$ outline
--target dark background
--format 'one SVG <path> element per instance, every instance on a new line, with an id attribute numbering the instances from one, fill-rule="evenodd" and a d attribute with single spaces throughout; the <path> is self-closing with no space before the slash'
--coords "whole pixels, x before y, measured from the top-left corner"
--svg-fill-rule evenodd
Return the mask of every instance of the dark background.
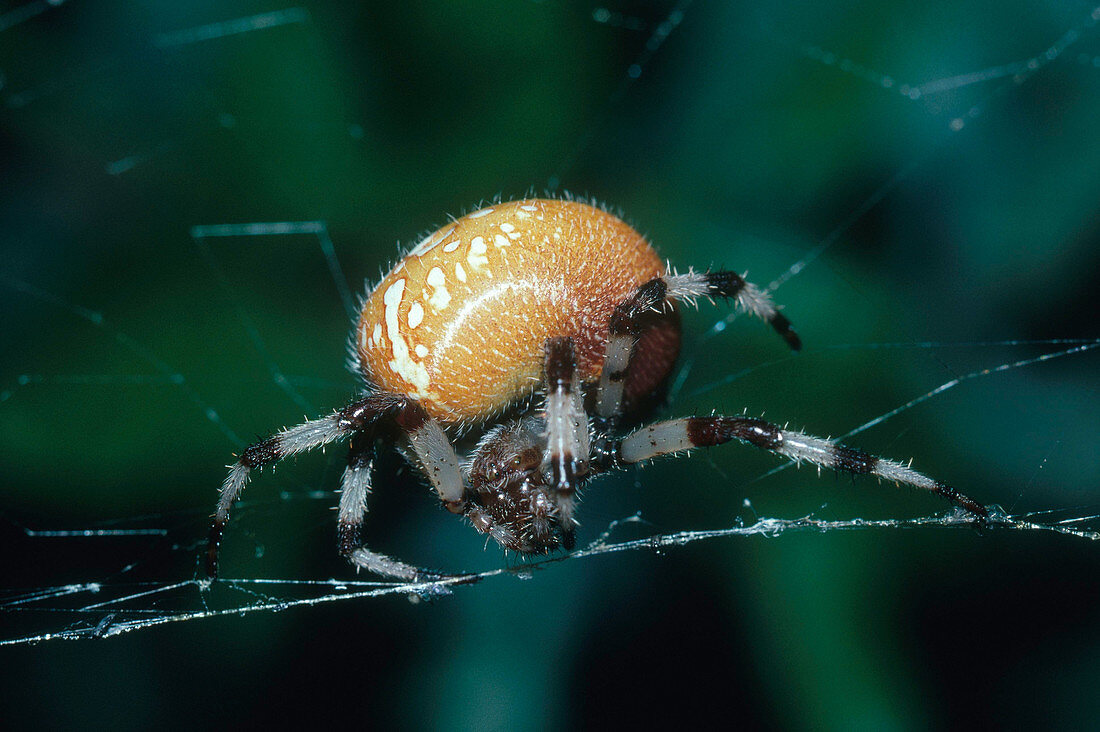
<path id="1" fill-rule="evenodd" d="M 304 587 L 184 587 L 117 604 L 116 598 L 191 580 L 215 494 L 237 444 L 348 401 L 357 385 L 343 366 L 348 319 L 317 235 L 205 239 L 209 255 L 189 236 L 193 225 L 322 220 L 353 291 L 385 269 L 402 243 L 489 198 L 550 189 L 589 194 L 620 208 L 676 266 L 730 266 L 767 285 L 821 244 L 826 250 L 775 293 L 807 347 L 792 357 L 767 328 L 740 317 L 716 333 L 723 308 L 685 313 L 686 355 L 695 363 L 665 414 L 746 410 L 823 435 L 841 435 L 958 377 L 1073 347 L 1040 340 L 1096 337 L 1100 261 L 1100 35 L 1090 3 L 992 2 L 690 3 L 452 2 L 272 4 L 268 2 L 0 3 L 0 449 L 3 640 L 318 593 Z M 556 563 L 525 581 L 502 576 L 419 605 L 400 595 L 177 623 L 103 640 L 51 641 L 3 648 L 2 714 L 13 727 L 129 727 L 291 723 L 502 729 L 643 724 L 708 717 L 749 727 L 912 728 L 982 724 L 1087 727 L 1100 710 L 1100 599 L 1096 543 L 1047 533 L 930 529 L 759 536 Z M 988 503 L 1053 522 L 1098 514 L 1096 351 L 974 377 L 849 440 L 850 444 L 904 460 Z M 638 510 L 647 523 L 623 526 L 614 538 L 723 527 L 761 517 L 906 518 L 946 510 L 934 497 L 803 469 L 761 479 L 777 459 L 732 446 L 601 481 L 587 493 L 581 544 Z M 255 480 L 229 529 L 223 560 L 227 578 L 353 579 L 335 553 L 333 511 L 342 449 L 301 458 Z M 511 562 L 442 510 L 394 460 L 373 494 L 369 544 L 414 562 L 456 570 L 485 570 Z M 25 529 L 167 529 L 162 537 L 27 537 Z M 27 600 L 26 593 L 95 581 L 101 592 Z M 209 25 L 279 11 L 264 29 Z"/>

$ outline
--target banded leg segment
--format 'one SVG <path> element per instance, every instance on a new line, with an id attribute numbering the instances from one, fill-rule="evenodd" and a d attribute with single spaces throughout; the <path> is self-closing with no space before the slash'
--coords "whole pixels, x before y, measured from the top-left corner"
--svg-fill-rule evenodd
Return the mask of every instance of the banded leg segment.
<path id="1" fill-rule="evenodd" d="M 361 546 L 361 529 L 367 510 L 367 500 L 371 487 L 375 448 L 373 431 L 368 430 L 354 434 L 348 456 L 348 464 L 341 479 L 341 495 L 338 512 L 338 545 L 341 556 L 349 557 L 353 551 Z"/>
<path id="2" fill-rule="evenodd" d="M 783 429 L 760 418 L 715 416 L 683 418 L 654 424 L 640 429 L 625 438 L 616 446 L 615 457 L 620 463 L 637 463 L 663 455 L 699 447 L 717 446 L 735 439 L 795 460 L 850 473 L 870 475 L 937 493 L 980 519 L 988 518 L 988 510 L 983 505 L 952 488 L 912 469 L 906 464 L 878 457 L 797 431 Z"/>
<path id="3" fill-rule="evenodd" d="M 459 576 L 422 569 L 368 549 L 362 544 L 361 529 L 367 509 L 367 499 L 370 492 L 374 459 L 376 455 L 375 429 L 368 429 L 354 434 L 348 457 L 348 465 L 342 477 L 338 524 L 339 553 L 358 569 L 362 569 L 378 575 L 414 582 L 424 582 Z"/>
<path id="4" fill-rule="evenodd" d="M 380 395 L 371 395 L 330 415 L 286 429 L 247 448 L 232 466 L 223 484 L 208 538 L 205 562 L 207 577 L 217 577 L 219 548 L 230 511 L 248 482 L 251 471 L 286 458 L 330 443 L 353 431 L 367 427 L 386 414 L 389 405 Z"/>
<path id="5" fill-rule="evenodd" d="M 424 581 L 426 573 L 425 571 L 385 555 L 371 551 L 363 547 L 357 547 L 348 553 L 347 558 L 356 569 L 362 569 L 372 573 L 412 582 Z"/>
<path id="6" fill-rule="evenodd" d="M 439 423 L 430 417 L 417 402 L 403 399 L 401 405 L 395 410 L 394 419 L 398 427 L 405 432 L 423 471 L 446 508 L 453 513 L 463 513 L 465 506 L 464 495 L 465 487 L 457 456 L 454 449 Z"/>
<path id="7" fill-rule="evenodd" d="M 666 275 L 663 279 L 667 282 L 668 297 L 690 302 L 700 297 L 732 299 L 738 308 L 770 324 L 793 351 L 801 350 L 801 342 L 787 318 L 780 313 L 769 295 L 752 283 L 746 281 L 740 274 L 727 270 L 719 270 L 711 272 L 676 274 Z"/>
<path id="8" fill-rule="evenodd" d="M 573 492 L 576 477 L 586 474 L 590 445 L 590 433 L 577 371 L 573 339 L 566 337 L 548 339 L 545 345 L 545 372 L 547 387 L 545 410 L 547 442 L 543 465 L 549 469 L 552 484 L 560 491 Z"/>
<path id="9" fill-rule="evenodd" d="M 631 355 L 639 333 L 639 319 L 645 313 L 664 303 L 669 289 L 664 277 L 657 277 L 641 285 L 632 297 L 615 308 L 609 322 L 609 340 L 605 350 L 605 357 L 597 392 L 596 411 L 599 416 L 606 419 L 618 413 L 621 404 L 624 385 Z"/>
<path id="10" fill-rule="evenodd" d="M 667 274 L 649 281 L 640 286 L 632 297 L 616 307 L 609 323 L 609 339 L 597 394 L 597 413 L 604 418 L 610 418 L 618 412 L 622 401 L 623 385 L 632 351 L 639 334 L 639 320 L 644 313 L 660 307 L 669 299 L 694 303 L 698 297 L 733 299 L 738 308 L 768 322 L 793 350 L 799 350 L 802 344 L 787 318 L 780 313 L 768 295 L 736 273 L 724 269 L 712 272 L 676 274 Z"/>
<path id="11" fill-rule="evenodd" d="M 217 577 L 219 548 L 231 508 L 247 484 L 252 470 L 332 442 L 354 432 L 369 430 L 382 418 L 391 418 L 406 433 L 426 475 L 446 507 L 453 512 L 462 513 L 464 487 L 457 456 L 438 423 L 430 419 L 416 402 L 390 394 L 372 394 L 330 415 L 286 429 L 247 448 L 232 466 L 223 484 L 208 539 L 205 562 L 208 578 Z M 345 475 L 345 480 L 351 481 L 349 497 L 342 497 L 341 506 L 352 513 L 356 494 L 364 497 L 369 481 L 369 470 L 359 469 Z"/>

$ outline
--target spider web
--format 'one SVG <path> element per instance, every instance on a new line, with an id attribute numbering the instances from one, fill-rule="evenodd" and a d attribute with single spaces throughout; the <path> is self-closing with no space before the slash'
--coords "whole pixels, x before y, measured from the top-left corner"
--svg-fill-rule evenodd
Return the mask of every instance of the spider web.
<path id="1" fill-rule="evenodd" d="M 989 534 L 1059 534 L 1058 542 L 1100 539 L 1094 452 L 1091 462 L 1077 426 L 1091 418 L 1068 418 L 1062 431 L 1042 431 L 1061 415 L 1088 413 L 1094 402 L 1072 403 L 1082 391 L 1094 390 L 1098 337 L 1053 337 L 1063 333 L 1062 323 L 1039 323 L 1039 337 L 997 337 L 1026 330 L 992 321 L 971 322 L 978 339 L 948 320 L 973 303 L 929 304 L 944 340 L 927 340 L 913 320 L 826 331 L 830 318 L 795 316 L 815 308 L 873 310 L 889 305 L 871 268 L 861 272 L 835 252 L 880 236 L 884 207 L 906 205 L 905 192 L 931 182 L 928 173 L 947 155 L 977 149 L 982 127 L 1008 125 L 1006 110 L 1036 86 L 1053 96 L 1072 81 L 1094 94 L 1100 79 L 1099 6 L 1073 5 L 1044 20 L 1057 30 L 1040 39 L 1038 32 L 1019 42 L 1020 55 L 941 73 L 938 59 L 897 60 L 905 69 L 879 68 L 858 47 L 842 52 L 810 25 L 763 17 L 751 33 L 775 49 L 787 72 L 814 78 L 853 115 L 870 99 L 900 98 L 889 120 L 851 122 L 873 134 L 902 134 L 920 127 L 900 156 L 890 157 L 890 172 L 813 225 L 754 240 L 731 230 L 725 220 L 704 220 L 701 230 L 716 244 L 704 256 L 725 257 L 725 240 L 742 236 L 736 254 L 758 248 L 751 275 L 763 276 L 807 341 L 823 343 L 796 357 L 775 355 L 763 339 L 744 348 L 732 369 L 712 353 L 734 353 L 753 330 L 719 309 L 688 314 L 685 355 L 670 387 L 671 413 L 750 404 L 816 430 L 804 410 L 798 407 L 807 396 L 827 402 L 852 398 L 844 389 L 835 396 L 816 388 L 820 370 L 868 368 L 869 360 L 886 358 L 887 370 L 912 371 L 903 383 L 924 385 L 885 405 L 880 394 L 872 411 L 856 409 L 833 423 L 838 436 L 875 452 L 905 458 L 909 432 L 942 421 L 951 441 L 969 430 L 988 430 L 998 452 L 957 451 L 956 461 L 970 456 L 969 476 L 989 476 L 973 494 L 1000 504 Z M 404 594 L 413 600 L 432 599 L 625 551 L 661 554 L 704 541 L 714 543 L 800 533 L 974 532 L 966 517 L 920 502 L 932 513 L 907 517 L 863 516 L 860 509 L 872 488 L 835 501 L 805 472 L 792 485 L 822 498 L 807 510 L 773 498 L 766 489 L 790 464 L 768 467 L 767 459 L 709 451 L 699 474 L 729 495 L 747 497 L 723 526 L 706 530 L 656 530 L 650 522 L 658 511 L 614 513 L 638 498 L 602 505 L 587 525 L 607 527 L 579 552 L 489 568 L 474 574 L 479 583 L 451 580 L 415 585 L 349 579 L 290 579 L 260 575 L 280 571 L 267 552 L 265 521 L 308 507 L 310 528 L 291 531 L 292 538 L 308 542 L 324 531 L 339 459 L 305 461 L 251 487 L 227 535 L 252 543 L 254 575 L 223 578 L 214 586 L 202 579 L 196 560 L 216 484 L 195 486 L 188 475 L 158 475 L 162 461 L 142 460 L 136 480 L 151 491 L 137 506 L 155 506 L 161 480 L 186 483 L 189 507 L 97 519 L 19 493 L 5 513 L 13 541 L 38 580 L 9 585 L 0 601 L 6 625 L 0 645 L 110 637 L 157 626 Z M 101 292 L 86 297 L 70 275 L 27 253 L 13 258 L 0 278 L 9 295 L 13 343 L 35 343 L 29 333 L 52 328 L 81 349 L 54 346 L 44 353 L 9 353 L 0 376 L 0 418 L 9 437 L 20 430 L 41 431 L 25 421 L 45 404 L 41 396 L 90 401 L 79 415 L 100 414 L 96 424 L 82 426 L 111 431 L 112 405 L 170 396 L 154 441 L 132 428 L 119 429 L 117 440 L 140 441 L 150 451 L 173 445 L 173 433 L 183 425 L 188 436 L 207 430 L 200 452 L 213 464 L 250 440 L 243 436 L 343 402 L 355 383 L 334 369 L 312 373 L 310 360 L 279 339 L 282 320 L 294 314 L 285 280 L 265 292 L 263 274 L 272 270 L 256 261 L 283 258 L 324 293 L 322 314 L 295 321 L 295 329 L 326 321 L 344 329 L 360 289 L 346 274 L 378 265 L 355 250 L 358 241 L 381 232 L 332 232 L 326 220 L 213 218 L 199 205 L 177 249 L 194 256 L 195 309 L 213 308 L 203 328 L 224 330 L 238 345 L 228 355 L 249 375 L 235 378 L 228 369 L 202 374 L 203 365 L 159 336 L 165 312 L 146 317 L 89 303 L 112 300 Z M 705 20 L 722 12 L 710 5 L 679 2 L 640 10 L 533 3 L 558 17 L 579 16 L 582 40 L 610 38 L 618 53 L 608 63 L 608 81 L 555 156 L 540 185 L 553 192 L 572 187 L 572 180 L 607 186 L 609 200 L 618 192 L 612 179 L 591 175 L 648 134 L 668 134 L 667 128 L 635 131 L 619 142 L 616 128 L 647 105 L 662 105 L 656 90 L 678 88 L 660 63 L 687 21 Z M 307 7 L 263 9 L 220 19 L 161 18 L 136 42 L 142 55 L 196 52 L 206 43 L 226 53 L 265 34 L 287 33 L 285 44 L 317 43 L 328 27 Z M 94 60 L 53 59 L 36 83 L 12 69 L 0 84 L 13 129 L 44 127 L 82 84 L 109 84 L 127 76 L 126 55 L 88 53 Z M 185 133 L 118 140 L 119 157 L 101 161 L 100 174 L 116 180 L 130 175 L 171 176 L 193 148 Z M 62 2 L 27 2 L 0 12 L 0 39 L 18 39 L 18 52 L 27 53 L 48 31 L 35 23 L 65 11 Z M 1035 421 L 1013 437 L 980 419 L 962 419 L 956 413 L 1014 400 L 1017 390 L 1048 395 L 1052 414 L 1028 415 L 1031 398 L 1021 402 L 1016 413 Z M 228 104 L 218 91 L 199 87 L 196 119 L 207 119 L 202 136 L 233 133 L 211 143 L 222 148 L 248 144 L 244 133 L 233 131 L 263 124 L 219 109 Z M 647 226 L 660 226 L 662 205 L 713 216 L 714 207 L 662 190 L 623 206 Z M 919 261 L 919 251 L 894 253 L 912 266 L 934 298 L 964 287 L 971 260 L 946 276 Z M 270 421 L 234 408 L 232 392 L 263 388 L 272 404 Z M 689 67 L 687 85 L 713 76 L 680 54 L 668 64 Z M 628 476 L 638 486 L 673 475 L 658 467 Z M 139 224 L 132 207 L 101 227 Z M 355 121 L 344 125 L 350 141 L 362 140 L 367 130 Z M 93 491 L 109 491 L 113 482 L 109 474 L 89 481 Z M 1035 299 L 1060 297 L 1048 276 Z M 50 431 L 64 423 L 39 411 L 36 419 Z M 318 326 L 338 354 L 343 337 Z M 991 268 L 1009 271 L 1017 261 L 1008 253 Z M 666 254 L 670 231 L 650 232 Z M 691 262 L 691 241 L 675 253 L 677 261 Z M 153 278 L 144 293 L 151 301 L 164 281 Z M 740 459 L 753 466 L 736 478 L 730 472 Z M 140 206 L 163 211 L 164 201 L 140 200 Z M 997 491 L 1005 475 L 1018 473 L 1006 492 Z M 1062 368 L 1054 381 L 1044 381 L 1044 369 Z M 95 269 L 95 256 L 80 256 L 83 266 Z M 872 511 L 897 511 L 871 499 Z M 448 199 L 438 191 L 427 197 L 432 204 Z M 871 446 L 859 440 L 864 434 L 880 436 Z M 29 245 L 38 232 L 18 231 Z M 796 99 L 800 104 L 824 104 L 819 98 Z M 68 439 L 58 438 L 58 449 L 68 449 Z"/>

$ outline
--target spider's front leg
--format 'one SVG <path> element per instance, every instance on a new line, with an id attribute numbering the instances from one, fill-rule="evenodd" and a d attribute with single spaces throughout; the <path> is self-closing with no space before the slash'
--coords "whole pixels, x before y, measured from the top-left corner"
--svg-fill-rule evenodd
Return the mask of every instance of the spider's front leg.
<path id="1" fill-rule="evenodd" d="M 394 423 L 406 436 L 419 462 L 419 467 L 428 479 L 446 509 L 452 513 L 461 514 L 466 511 L 465 485 L 458 459 L 454 449 L 438 421 L 429 416 L 415 399 L 402 398 L 399 405 L 393 412 Z"/>
<path id="2" fill-rule="evenodd" d="M 354 567 L 382 576 L 391 577 L 413 583 L 427 582 L 454 577 L 469 577 L 465 575 L 453 575 L 420 568 L 366 548 L 361 542 L 361 528 L 367 508 L 366 500 L 371 488 L 375 450 L 374 434 L 369 430 L 353 435 L 347 466 L 341 480 L 341 498 L 339 506 L 338 533 L 339 551 Z"/>
<path id="3" fill-rule="evenodd" d="M 219 548 L 230 511 L 248 482 L 251 471 L 303 452 L 326 445 L 352 432 L 367 428 L 391 410 L 393 406 L 393 399 L 384 395 L 372 394 L 341 409 L 330 415 L 289 428 L 248 447 L 231 467 L 223 484 L 208 538 L 205 561 L 207 576 L 212 579 L 217 576 Z"/>
<path id="4" fill-rule="evenodd" d="M 453 513 L 464 513 L 464 484 L 455 453 L 438 423 L 430 419 L 417 403 L 407 398 L 376 392 L 330 415 L 282 431 L 247 448 L 231 468 L 221 490 L 206 549 L 206 573 L 212 579 L 217 576 L 219 548 L 230 511 L 248 481 L 252 470 L 329 443 L 353 433 L 360 433 L 364 439 L 354 444 L 342 482 L 343 493 L 340 504 L 340 551 L 355 564 L 374 572 L 407 579 L 425 579 L 445 576 L 419 570 L 360 547 L 358 538 L 370 485 L 374 428 L 380 420 L 390 419 L 405 432 L 423 470 L 445 506 Z"/>
<path id="5" fill-rule="evenodd" d="M 551 483 L 560 490 L 572 491 L 576 478 L 587 472 L 590 437 L 577 370 L 573 339 L 566 337 L 554 337 L 545 342 L 545 373 L 547 394 L 544 412 L 547 432 L 547 442 L 545 462 L 550 471 Z"/>

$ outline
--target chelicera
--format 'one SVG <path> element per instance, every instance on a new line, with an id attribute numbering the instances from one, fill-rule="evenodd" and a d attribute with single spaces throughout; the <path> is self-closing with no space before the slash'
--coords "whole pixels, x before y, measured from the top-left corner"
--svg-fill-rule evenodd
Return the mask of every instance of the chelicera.
<path id="1" fill-rule="evenodd" d="M 349 461 L 342 477 L 338 519 L 339 550 L 355 567 L 413 582 L 439 576 L 365 548 L 360 538 L 377 446 L 391 436 L 426 477 L 443 505 L 505 548 L 527 555 L 574 546 L 578 490 L 596 475 L 664 455 L 736 440 L 796 460 L 857 474 L 867 474 L 935 492 L 982 520 L 988 513 L 981 504 L 899 462 L 880 458 L 748 416 L 690 417 L 657 422 L 621 436 L 615 426 L 640 417 L 657 402 L 680 350 L 680 324 L 675 303 L 720 298 L 769 324 L 793 350 L 801 341 L 767 294 L 731 270 L 678 273 L 670 271 L 642 235 L 607 210 L 576 200 L 529 199 L 498 204 L 472 212 L 427 236 L 408 252 L 367 296 L 350 343 L 354 368 L 367 383 L 361 398 L 333 413 L 282 431 L 247 448 L 232 467 L 221 490 L 206 553 L 208 575 L 216 576 L 219 546 L 230 511 L 254 469 L 340 439 L 350 439 Z M 459 458 L 451 438 L 472 433 L 482 435 L 466 459 Z"/>

